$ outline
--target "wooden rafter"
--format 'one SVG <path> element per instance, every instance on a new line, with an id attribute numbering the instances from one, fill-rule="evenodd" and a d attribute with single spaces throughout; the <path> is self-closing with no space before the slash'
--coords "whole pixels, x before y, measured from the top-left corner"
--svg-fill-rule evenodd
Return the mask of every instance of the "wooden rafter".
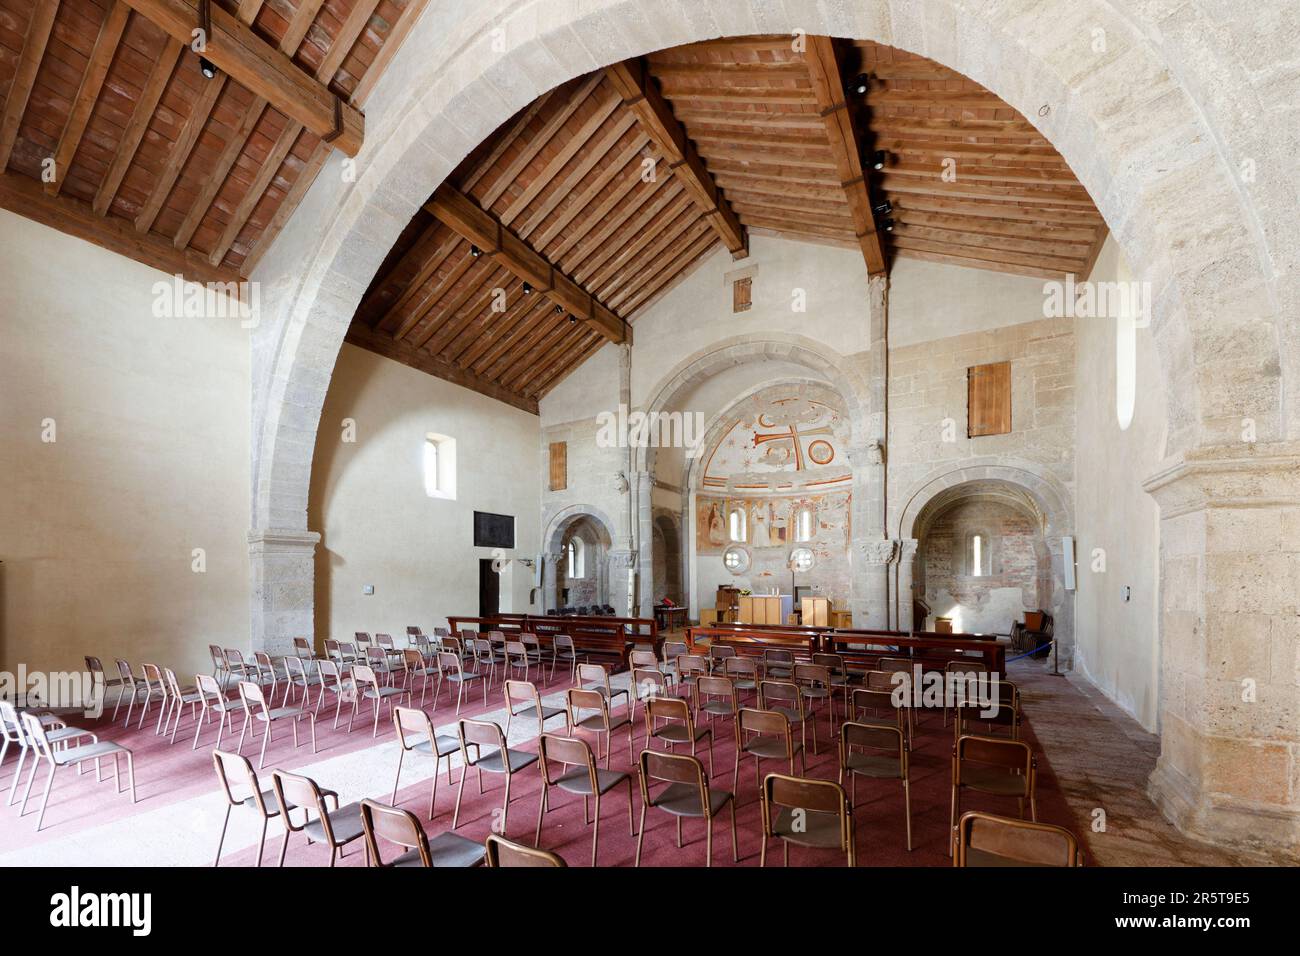
<path id="1" fill-rule="evenodd" d="M 332 145 L 350 157 L 359 153 L 364 132 L 364 117 L 354 106 L 344 102 L 321 82 L 303 71 L 287 56 L 257 35 L 248 24 L 214 3 L 209 5 L 212 32 L 202 54 L 219 69 L 288 116 L 322 138 L 331 137 Z M 199 24 L 200 0 L 123 0 L 180 42 L 188 43 Z"/>
<path id="2" fill-rule="evenodd" d="M 599 331 L 612 341 L 623 342 L 628 336 L 623 320 L 528 245 L 513 232 L 463 194 L 444 183 L 426 205 L 425 209 L 458 233 L 548 298 Z"/>
<path id="3" fill-rule="evenodd" d="M 58 0 L 38 0 L 24 40 L 24 44 L 0 121 L 0 174 L 8 163 L 39 67 L 43 58 L 58 8 Z"/>
<path id="4" fill-rule="evenodd" d="M 748 240 L 743 226 L 712 178 L 685 131 L 649 74 L 643 60 L 635 59 L 622 62 L 606 68 L 605 72 L 626 104 L 635 114 L 646 132 L 656 144 L 674 174 L 708 217 L 710 225 L 736 259 L 748 255 Z"/>
<path id="5" fill-rule="evenodd" d="M 854 225 L 854 233 L 862 251 L 870 275 L 886 272 L 885 258 L 872 209 L 870 192 L 861 159 L 863 147 L 855 130 L 852 114 L 847 105 L 839 58 L 831 37 L 809 35 L 807 39 L 805 57 L 817 105 L 820 111 L 836 166 L 836 171 L 848 202 Z"/>
<path id="6" fill-rule="evenodd" d="M 54 153 L 53 178 L 45 184 L 45 192 L 55 196 L 61 189 L 102 87 L 112 59 L 130 16 L 131 8 L 120 0 L 113 0 L 98 35 L 79 89 Z"/>

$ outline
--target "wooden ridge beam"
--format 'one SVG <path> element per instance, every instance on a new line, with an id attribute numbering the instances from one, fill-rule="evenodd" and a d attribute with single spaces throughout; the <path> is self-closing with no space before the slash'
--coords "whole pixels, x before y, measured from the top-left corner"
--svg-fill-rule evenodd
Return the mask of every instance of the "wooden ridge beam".
<path id="1" fill-rule="evenodd" d="M 528 282 L 535 290 L 597 330 L 612 342 L 622 342 L 628 339 L 629 331 L 621 318 L 554 265 L 472 200 L 449 185 L 444 183 L 426 205 L 426 210 L 522 280 Z"/>
<path id="2" fill-rule="evenodd" d="M 257 35 L 253 29 L 215 3 L 207 5 L 212 28 L 202 55 L 230 77 L 289 117 L 322 138 L 330 138 L 331 145 L 349 156 L 356 156 L 360 149 L 364 133 L 364 118 L 360 111 L 330 91 L 325 84 L 302 70 L 286 55 Z M 191 43 L 194 30 L 200 26 L 200 0 L 123 0 L 181 43 Z"/>
<path id="3" fill-rule="evenodd" d="M 622 61 L 605 69 L 605 74 L 661 152 L 674 174 L 707 215 L 711 226 L 735 258 L 743 258 L 748 255 L 748 243 L 744 227 L 708 172 L 683 128 L 647 70 L 644 59 Z"/>
<path id="4" fill-rule="evenodd" d="M 808 35 L 804 56 L 835 161 L 840 182 L 848 201 L 855 234 L 865 259 L 869 276 L 886 272 L 885 255 L 876 226 L 868 184 L 861 160 L 863 145 L 859 140 L 846 99 L 840 62 L 831 37 Z"/>

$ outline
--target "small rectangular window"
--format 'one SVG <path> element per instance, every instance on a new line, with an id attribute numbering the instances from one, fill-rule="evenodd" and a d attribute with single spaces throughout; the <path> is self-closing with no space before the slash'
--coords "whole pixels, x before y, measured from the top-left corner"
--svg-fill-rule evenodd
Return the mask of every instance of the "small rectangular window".
<path id="1" fill-rule="evenodd" d="M 456 500 L 456 441 L 448 436 L 430 433 L 426 437 L 423 452 L 423 477 L 426 494 L 430 497 L 451 500 Z"/>
<path id="2" fill-rule="evenodd" d="M 968 438 L 1011 433 L 1011 362 L 1000 362 L 968 368 Z"/>

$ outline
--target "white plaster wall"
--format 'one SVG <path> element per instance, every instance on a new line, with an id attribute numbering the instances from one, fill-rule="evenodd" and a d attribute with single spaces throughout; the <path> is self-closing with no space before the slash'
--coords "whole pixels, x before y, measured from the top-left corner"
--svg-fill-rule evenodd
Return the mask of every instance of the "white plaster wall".
<path id="1" fill-rule="evenodd" d="M 504 556 L 534 558 L 539 550 L 539 497 L 541 477 L 535 459 L 540 430 L 537 417 L 353 346 L 343 346 L 322 414 L 315 455 L 309 510 L 311 526 L 323 533 L 316 557 L 316 638 L 349 636 L 355 631 L 404 634 L 406 625 L 443 626 L 448 615 L 477 615 L 479 559 L 493 557 L 491 549 L 472 547 L 474 510 L 515 515 L 516 547 Z M 454 501 L 428 497 L 423 486 L 423 443 L 430 432 L 456 439 L 457 497 Z M 501 576 L 501 610 L 528 611 L 532 572 L 513 560 Z M 342 420 L 355 420 L 356 442 L 343 442 Z M 365 584 L 375 585 L 373 596 L 361 593 Z"/>
<path id="2" fill-rule="evenodd" d="M 891 350 L 959 334 L 984 331 L 1042 319 L 1044 280 L 898 257 L 890 265 L 889 338 Z"/>
<path id="3" fill-rule="evenodd" d="M 0 588 L 3 594 L 0 663 L 4 668 L 81 669 L 84 654 L 100 656 L 111 670 L 114 655 L 173 667 L 182 675 L 209 670 L 207 643 L 247 648 L 249 365 L 248 333 L 235 318 L 155 318 L 152 285 L 171 279 L 163 273 L 0 210 L 0 514 Z M 42 442 L 42 421 L 55 422 L 55 442 Z M 203 548 L 206 571 L 192 571 L 195 548 Z"/>
<path id="4" fill-rule="evenodd" d="M 748 258 L 734 262 L 724 248 L 715 249 L 687 278 L 636 317 L 632 372 L 633 403 L 645 404 L 662 378 L 680 362 L 717 341 L 739 335 L 796 334 L 819 342 L 843 356 L 869 349 L 867 310 L 867 275 L 860 251 L 765 236 L 753 235 Z M 742 314 L 732 313 L 732 285 L 724 277 L 737 270 L 753 270 L 752 307 Z M 795 312 L 791 306 L 796 288 L 805 291 L 807 311 Z"/>
<path id="5" fill-rule="evenodd" d="M 1159 657 L 1159 510 L 1155 500 L 1140 487 L 1143 480 L 1154 473 L 1163 456 L 1165 441 L 1165 401 L 1159 385 L 1158 362 L 1149 329 L 1137 330 L 1137 403 L 1130 428 L 1121 431 L 1116 418 L 1115 324 L 1109 320 L 1082 319 L 1076 322 L 1077 367 L 1076 418 L 1078 448 L 1075 479 L 1078 576 L 1076 607 L 1077 664 L 1102 691 L 1152 731 L 1157 730 Z M 1117 244 L 1108 239 L 1091 276 L 1092 282 L 1115 279 L 1119 254 Z M 1094 548 L 1105 552 L 1105 573 L 1092 571 Z M 1131 599 L 1124 602 L 1121 589 L 1131 587 Z"/>

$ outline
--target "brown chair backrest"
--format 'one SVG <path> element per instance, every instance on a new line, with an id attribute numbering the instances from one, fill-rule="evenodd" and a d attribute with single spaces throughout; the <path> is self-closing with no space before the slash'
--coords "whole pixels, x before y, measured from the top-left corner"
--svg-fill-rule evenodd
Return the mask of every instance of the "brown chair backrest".
<path id="1" fill-rule="evenodd" d="M 567 867 L 567 862 L 555 853 L 512 841 L 493 832 L 485 840 L 486 866 L 491 867 Z"/>
<path id="2" fill-rule="evenodd" d="M 733 656 L 724 658 L 723 672 L 728 675 L 740 675 L 744 677 L 756 677 L 758 670 L 757 660 L 746 657 Z"/>
<path id="3" fill-rule="evenodd" d="M 562 650 L 575 651 L 575 646 L 571 636 L 564 634 L 556 634 L 552 640 L 553 649 Z"/>
<path id="4" fill-rule="evenodd" d="M 351 675 L 359 691 L 363 689 L 361 685 L 369 685 L 378 686 L 378 681 L 374 671 L 370 666 L 362 664 L 353 664 L 351 670 Z"/>
<path id="5" fill-rule="evenodd" d="M 555 782 L 550 775 L 550 760 L 561 764 L 561 773 L 567 772 L 567 766 L 582 767 L 588 770 L 591 785 L 594 793 L 597 785 L 596 763 L 590 747 L 584 740 L 555 734 L 543 734 L 539 739 L 539 755 L 543 776 L 548 786 Z"/>
<path id="6" fill-rule="evenodd" d="M 462 719 L 457 723 L 463 751 L 470 745 L 487 746 L 501 749 L 504 753 L 506 746 L 505 737 L 501 727 L 494 722 L 481 720 L 467 719 Z"/>
<path id="7" fill-rule="evenodd" d="M 393 708 L 392 717 L 400 746 L 405 750 L 410 750 L 419 742 L 435 740 L 433 725 L 427 713 L 419 708 L 397 706 Z M 408 740 L 407 734 L 414 736 L 415 740 Z"/>
<path id="8" fill-rule="evenodd" d="M 306 826 L 307 818 L 296 825 L 288 810 L 293 807 L 306 808 L 314 811 L 321 823 L 330 846 L 335 844 L 329 812 L 320 789 L 314 780 L 305 776 L 276 769 L 272 771 L 273 788 L 280 810 L 282 820 L 287 829 L 297 833 Z"/>
<path id="9" fill-rule="evenodd" d="M 868 689 L 889 692 L 893 690 L 897 685 L 894 680 L 894 671 L 874 670 L 866 672 L 863 682 L 863 686 Z"/>
<path id="10" fill-rule="evenodd" d="M 1004 817 L 978 811 L 970 811 L 963 814 L 958 824 L 957 856 L 954 865 L 960 867 L 970 866 L 969 851 L 973 849 L 1024 865 L 1067 867 L 1082 867 L 1083 859 L 1078 843 L 1073 833 L 1059 826 Z"/>
<path id="11" fill-rule="evenodd" d="M 699 788 L 702 812 L 708 808 L 708 786 L 703 763 L 699 759 L 687 754 L 678 754 L 646 749 L 641 752 L 639 760 L 642 798 L 646 805 L 652 806 L 656 804 L 649 793 L 649 782 L 685 784 Z"/>
<path id="12" fill-rule="evenodd" d="M 135 686 L 135 678 L 130 664 L 126 660 L 119 658 L 115 658 L 115 663 L 120 677 L 127 686 Z"/>
<path id="13" fill-rule="evenodd" d="M 759 700 L 762 707 L 770 709 L 773 704 L 790 705 L 795 709 L 802 712 L 802 696 L 797 685 L 791 681 L 785 680 L 764 680 L 759 683 Z"/>
<path id="14" fill-rule="evenodd" d="M 794 664 L 792 679 L 797 683 L 801 684 L 818 685 L 824 687 L 829 687 L 831 678 L 830 670 L 826 665 L 808 663 L 806 664 Z"/>
<path id="15" fill-rule="evenodd" d="M 873 710 L 894 710 L 895 706 L 892 691 L 876 690 L 860 687 L 852 689 L 851 698 L 851 713 L 856 716 L 857 712 L 862 709 Z"/>
<path id="16" fill-rule="evenodd" d="M 737 653 L 735 648 L 729 645 L 719 644 L 711 644 L 708 649 L 708 656 L 710 659 L 717 660 L 735 657 Z"/>
<path id="17" fill-rule="evenodd" d="M 596 711 L 608 719 L 607 699 L 597 691 L 578 688 L 571 688 L 566 691 L 566 705 L 569 711 L 571 721 L 576 724 L 579 719 L 579 711 Z"/>
<path id="18" fill-rule="evenodd" d="M 413 647 L 407 648 L 401 650 L 403 667 L 407 669 L 418 669 L 424 667 L 424 659 L 419 649 Z"/>
<path id="19" fill-rule="evenodd" d="M 361 801 L 361 815 L 363 830 L 369 851 L 370 867 L 383 867 L 393 865 L 384 862 L 380 851 L 379 840 L 395 844 L 405 850 L 417 850 L 424 867 L 432 867 L 432 859 L 427 836 L 416 815 L 402 808 L 392 807 L 367 798 Z"/>
<path id="20" fill-rule="evenodd" d="M 1032 750 L 1025 741 L 969 735 L 958 738 L 956 749 L 956 755 L 959 761 L 968 761 L 1023 771 L 1027 774 L 1033 771 L 1034 759 Z"/>
<path id="21" fill-rule="evenodd" d="M 629 654 L 629 664 L 634 668 L 658 668 L 659 662 L 653 651 L 643 650 L 632 650 Z"/>
<path id="22" fill-rule="evenodd" d="M 847 818 L 848 799 L 844 789 L 835 781 L 797 777 L 772 772 L 764 780 L 764 798 L 769 804 L 817 812 L 841 814 Z"/>
<path id="23" fill-rule="evenodd" d="M 579 683 L 593 683 L 602 687 L 609 688 L 608 673 L 604 665 L 589 662 L 577 664 L 577 679 Z"/>
<path id="24" fill-rule="evenodd" d="M 764 662 L 771 664 L 792 664 L 795 659 L 794 652 L 784 649 L 769 648 L 764 650 Z"/>
<path id="25" fill-rule="evenodd" d="M 790 722 L 787 716 L 781 712 L 749 708 L 741 708 L 738 713 L 738 725 L 740 734 L 750 733 L 767 736 L 783 736 L 788 742 L 791 738 Z"/>
<path id="26" fill-rule="evenodd" d="M 263 792 L 255 770 L 250 760 L 238 754 L 214 749 L 212 753 L 214 766 L 224 794 L 232 806 L 240 806 L 249 795 L 253 798 L 254 804 L 263 816 L 269 816 L 268 808 L 263 797 Z"/>
<path id="27" fill-rule="evenodd" d="M 663 653 L 665 661 L 674 661 L 681 655 L 689 653 L 689 646 L 686 642 L 678 641 L 666 641 L 663 646 Z"/>
<path id="28" fill-rule="evenodd" d="M 656 661 L 656 665 L 635 667 L 632 671 L 632 680 L 633 686 L 639 699 L 653 695 L 665 695 L 667 691 L 667 680 L 663 672 L 659 670 Z"/>
<path id="29" fill-rule="evenodd" d="M 736 695 L 735 685 L 729 677 L 721 676 L 700 676 L 697 681 L 697 692 L 704 697 L 725 697 L 731 700 L 734 710 Z"/>
<path id="30" fill-rule="evenodd" d="M 384 634 L 380 633 L 375 635 L 375 640 L 378 645 L 383 648 L 393 648 L 393 638 L 388 634 Z"/>
<path id="31" fill-rule="evenodd" d="M 840 752 L 841 766 L 845 765 L 849 749 L 855 747 L 886 751 L 900 759 L 900 769 L 906 771 L 907 754 L 904 741 L 904 734 L 901 728 L 862 724 L 854 721 L 847 721 L 842 724 Z"/>
<path id="32" fill-rule="evenodd" d="M 536 687 L 532 682 L 514 679 L 503 681 L 503 690 L 507 708 L 512 708 L 516 703 L 523 702 L 530 704 L 537 708 L 539 715 L 541 711 L 540 695 Z"/>
<path id="33" fill-rule="evenodd" d="M 677 661 L 678 671 L 682 676 L 707 674 L 709 670 L 707 658 L 701 655 L 693 654 L 678 655 Z"/>
<path id="34" fill-rule="evenodd" d="M 646 699 L 645 708 L 647 726 L 653 726 L 656 720 L 664 720 L 682 722 L 688 726 L 692 726 L 690 707 L 686 700 L 675 697 L 657 697 Z"/>
<path id="35" fill-rule="evenodd" d="M 103 667 L 100 658 L 88 655 L 84 657 L 87 669 L 92 675 L 96 673 L 103 674 Z"/>

